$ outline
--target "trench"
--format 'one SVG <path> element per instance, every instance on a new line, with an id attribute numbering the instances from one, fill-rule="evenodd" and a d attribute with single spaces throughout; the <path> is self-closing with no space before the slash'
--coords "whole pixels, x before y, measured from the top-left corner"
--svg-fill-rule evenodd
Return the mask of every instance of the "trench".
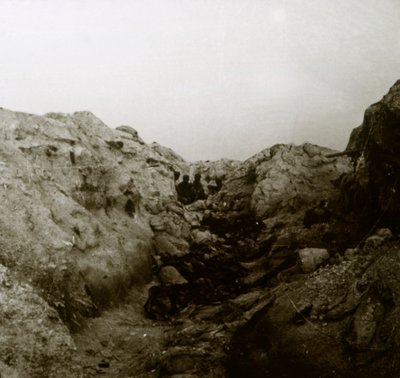
<path id="1" fill-rule="evenodd" d="M 207 235 L 215 235 L 214 239 L 191 244 L 189 253 L 181 257 L 165 257 L 157 270 L 166 266 L 173 267 L 185 281 L 177 283 L 159 283 L 150 287 L 132 289 L 125 301 L 116 309 L 107 310 L 98 318 L 87 320 L 84 330 L 74 336 L 80 357 L 77 363 L 84 366 L 84 377 L 101 376 L 109 377 L 226 377 L 226 364 L 229 359 L 232 337 L 238 327 L 247 322 L 253 314 L 271 301 L 268 288 L 271 284 L 269 279 L 279 272 L 275 270 L 266 271 L 259 277 L 248 280 L 252 273 L 248 265 L 267 253 L 272 244 L 272 240 L 258 244 L 257 239 L 261 230 L 261 226 L 254 217 L 248 214 L 243 214 L 235 220 L 211 216 L 204 218 L 200 230 Z"/>
<path id="2" fill-rule="evenodd" d="M 266 283 L 262 280 L 256 283 L 246 284 L 246 277 L 251 273 L 246 264 L 267 251 L 264 244 L 261 250 L 256 242 L 260 229 L 259 224 L 254 217 L 248 214 L 243 214 L 233 221 L 224 217 L 216 217 L 212 215 L 203 219 L 200 229 L 203 234 L 216 236 L 212 241 L 205 237 L 203 242 L 190 244 L 189 253 L 181 257 L 167 257 L 163 259 L 161 269 L 166 266 L 174 268 L 183 278 L 185 282 L 155 285 L 150 289 L 145 306 L 146 316 L 156 322 L 162 322 L 170 324 L 174 333 L 174 338 L 166 343 L 165 357 L 155 369 L 159 377 L 172 377 L 182 373 L 189 377 L 226 377 L 226 365 L 229 358 L 231 339 L 238 326 L 247 320 L 252 315 L 248 312 L 263 297 L 262 293 Z"/>

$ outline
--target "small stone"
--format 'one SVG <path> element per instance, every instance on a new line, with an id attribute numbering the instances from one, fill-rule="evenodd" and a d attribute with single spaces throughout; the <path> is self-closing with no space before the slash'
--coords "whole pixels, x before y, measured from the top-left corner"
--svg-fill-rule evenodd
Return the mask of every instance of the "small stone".
<path id="1" fill-rule="evenodd" d="M 206 231 L 194 230 L 192 233 L 193 242 L 200 245 L 202 244 L 206 244 L 210 243 L 214 240 L 213 237 L 213 236 L 210 231 Z"/>
<path id="2" fill-rule="evenodd" d="M 344 257 L 346 258 L 350 258 L 357 254 L 358 250 L 357 248 L 348 248 L 350 249 L 346 249 L 344 253 Z"/>
<path id="3" fill-rule="evenodd" d="M 183 284 L 188 282 L 180 273 L 175 267 L 171 266 L 167 265 L 169 266 L 164 266 L 160 269 L 159 273 L 159 277 L 162 283 L 166 285 L 175 284 Z"/>
<path id="4" fill-rule="evenodd" d="M 135 129 L 131 127 L 126 125 L 123 125 L 118 127 L 115 129 L 131 135 L 134 139 L 138 138 L 138 133 Z"/>
<path id="5" fill-rule="evenodd" d="M 99 368 L 108 368 L 110 367 L 110 363 L 106 360 L 102 360 L 98 365 Z"/>
<path id="6" fill-rule="evenodd" d="M 393 238 L 393 235 L 390 229 L 386 228 L 381 228 L 383 229 L 379 229 L 376 231 L 376 235 L 381 237 L 385 240 L 389 240 Z"/>
<path id="7" fill-rule="evenodd" d="M 298 252 L 303 272 L 310 273 L 314 271 L 323 263 L 329 259 L 329 254 L 326 249 L 312 248 L 307 248 L 299 250 Z"/>
<path id="8" fill-rule="evenodd" d="M 382 245 L 385 240 L 383 237 L 377 235 L 373 235 L 373 236 L 368 237 L 365 241 L 363 249 L 366 250 L 371 250 L 375 249 L 381 245 Z"/>
<path id="9" fill-rule="evenodd" d="M 152 217 L 149 223 L 150 223 L 151 228 L 155 231 L 163 231 L 165 228 L 164 220 L 160 217 L 155 216 L 153 217 Z"/>

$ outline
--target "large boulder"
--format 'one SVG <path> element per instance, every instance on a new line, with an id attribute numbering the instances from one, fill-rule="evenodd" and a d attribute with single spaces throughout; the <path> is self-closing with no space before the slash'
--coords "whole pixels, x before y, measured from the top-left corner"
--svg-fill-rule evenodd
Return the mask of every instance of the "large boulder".
<path id="1" fill-rule="evenodd" d="M 307 143 L 299 146 L 291 145 L 276 145 L 261 152 L 238 165 L 227 174 L 221 190 L 216 199 L 222 211 L 230 211 L 238 213 L 251 213 L 261 220 L 287 214 L 291 215 L 299 211 L 305 212 L 308 208 L 318 205 L 321 201 L 330 199 L 334 190 L 332 182 L 342 174 L 351 171 L 349 160 L 345 157 L 340 157 L 333 159 L 326 157 L 335 151 Z"/>
<path id="2" fill-rule="evenodd" d="M 338 173 L 347 172 L 349 168 L 348 161 L 344 158 L 333 160 L 325 156 L 333 151 L 309 143 L 299 146 L 278 145 L 264 152 L 264 158 L 258 161 L 255 167 L 256 185 L 251 200 L 251 205 L 257 216 L 265 218 L 275 215 L 281 211 L 288 211 L 295 212 L 299 209 L 318 203 L 323 199 L 329 199 L 333 189 L 331 180 L 337 177 Z"/>

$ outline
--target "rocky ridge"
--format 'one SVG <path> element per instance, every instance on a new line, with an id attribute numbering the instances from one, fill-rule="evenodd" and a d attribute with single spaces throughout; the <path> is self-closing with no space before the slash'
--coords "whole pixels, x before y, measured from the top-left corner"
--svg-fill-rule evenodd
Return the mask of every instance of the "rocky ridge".
<path id="1" fill-rule="evenodd" d="M 330 159 L 349 155 L 353 169 L 342 173 L 338 179 L 332 182 L 339 190 L 339 196 L 329 205 L 323 205 L 307 211 L 302 223 L 310 230 L 315 229 L 314 219 L 323 219 L 325 237 L 316 242 L 332 252 L 327 264 L 323 265 L 313 273 L 297 277 L 277 286 L 273 301 L 258 313 L 234 335 L 232 343 L 233 349 L 227 375 L 233 377 L 290 377 L 298 376 L 299 372 L 309 377 L 367 377 L 396 376 L 399 372 L 398 294 L 400 286 L 396 271 L 399 264 L 398 221 L 398 158 L 395 152 L 398 148 L 399 82 L 397 82 L 383 99 L 366 110 L 363 124 L 352 132 L 346 152 L 329 154 Z M 330 210 L 331 218 L 324 216 L 326 210 Z M 351 229 L 352 235 L 345 231 Z"/>

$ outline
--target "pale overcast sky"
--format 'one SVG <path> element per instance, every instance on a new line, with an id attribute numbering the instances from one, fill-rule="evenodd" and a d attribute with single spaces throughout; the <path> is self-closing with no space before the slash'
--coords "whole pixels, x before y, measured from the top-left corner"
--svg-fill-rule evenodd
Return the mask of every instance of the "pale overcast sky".
<path id="1" fill-rule="evenodd" d="M 52 111 L 67 112 L 90 110 L 111 127 L 127 124 L 135 128 L 146 142 L 155 141 L 172 148 L 188 160 L 215 159 L 223 157 L 244 159 L 278 142 L 311 142 L 340 149 L 345 147 L 351 129 L 360 124 L 366 107 L 380 99 L 400 76 L 400 0 L 114 0 L 0 0 L 0 107 L 40 114 Z"/>

